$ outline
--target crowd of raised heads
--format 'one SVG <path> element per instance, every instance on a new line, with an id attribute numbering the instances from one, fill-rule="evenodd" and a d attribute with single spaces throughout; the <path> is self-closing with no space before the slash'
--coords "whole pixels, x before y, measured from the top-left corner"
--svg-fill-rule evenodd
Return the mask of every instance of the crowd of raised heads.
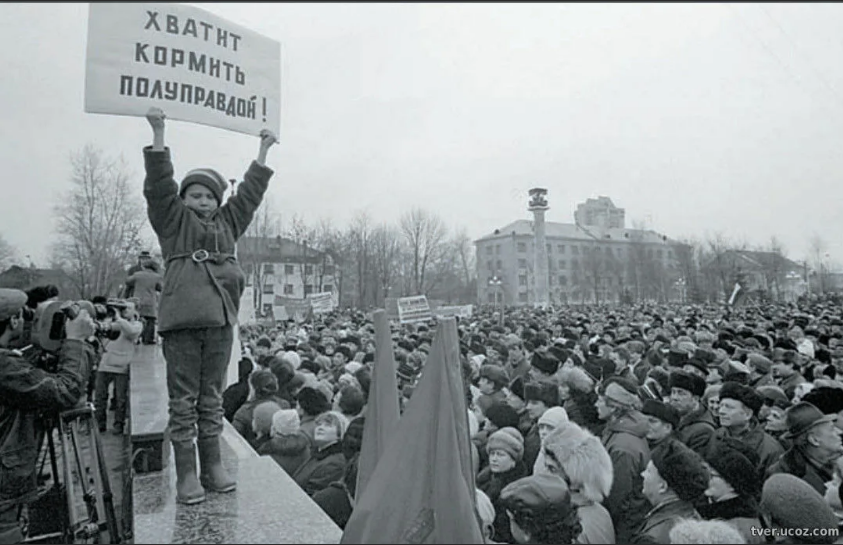
<path id="1" fill-rule="evenodd" d="M 506 308 L 476 308 L 472 317 L 456 320 L 476 482 L 476 510 L 488 543 L 835 543 L 843 520 L 841 481 L 843 477 L 843 309 L 836 301 L 816 298 L 798 303 L 732 307 L 725 305 L 645 305 L 620 307 Z M 243 351 L 238 380 L 224 394 L 225 415 L 260 454 L 270 455 L 340 527 L 345 527 L 354 507 L 357 468 L 376 347 L 374 326 L 369 314 L 349 310 L 330 313 L 308 323 L 284 322 L 271 327 L 243 326 L 240 330 Z M 423 370 L 437 328 L 435 321 L 392 325 L 392 347 L 402 411 Z"/>

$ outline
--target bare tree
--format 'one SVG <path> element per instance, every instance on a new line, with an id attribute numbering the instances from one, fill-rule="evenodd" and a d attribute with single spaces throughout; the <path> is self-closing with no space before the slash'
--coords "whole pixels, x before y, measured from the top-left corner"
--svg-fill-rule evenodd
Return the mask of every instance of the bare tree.
<path id="1" fill-rule="evenodd" d="M 400 227 L 408 245 L 412 261 L 412 285 L 416 294 L 425 294 L 425 277 L 433 261 L 438 258 L 443 249 L 443 242 L 446 236 L 447 230 L 442 220 L 436 215 L 419 208 L 415 208 L 403 215 L 400 220 Z"/>
<path id="2" fill-rule="evenodd" d="M 124 161 L 105 158 L 103 153 L 89 144 L 71 157 L 72 173 L 72 187 L 55 208 L 57 218 L 56 229 L 57 241 L 52 247 L 53 261 L 61 263 L 70 276 L 82 297 L 89 298 L 95 295 L 115 295 L 123 279 L 125 269 L 145 243 L 142 232 L 146 219 L 139 188 L 129 184 L 131 176 Z"/>
<path id="3" fill-rule="evenodd" d="M 375 306 L 383 306 L 385 298 L 390 296 L 392 285 L 397 276 L 396 271 L 401 255 L 401 249 L 400 234 L 395 227 L 383 224 L 373 230 L 371 236 L 371 243 L 373 272 L 372 278 L 376 284 L 374 291 Z"/>
<path id="4" fill-rule="evenodd" d="M 267 246 L 268 240 L 280 235 L 282 226 L 281 216 L 276 212 L 273 202 L 265 197 L 244 234 L 249 243 L 242 239 L 238 244 L 238 256 L 247 276 L 251 277 L 253 288 L 253 300 L 254 308 L 263 313 L 264 304 L 263 300 L 264 290 L 270 275 L 263 265 L 268 257 L 263 250 Z"/>
<path id="5" fill-rule="evenodd" d="M 14 264 L 18 259 L 18 254 L 16 249 L 0 234 L 0 269 L 4 270 Z"/>
<path id="6" fill-rule="evenodd" d="M 366 211 L 358 211 L 352 219 L 348 229 L 347 234 L 355 266 L 355 271 L 357 283 L 357 308 L 365 308 L 368 300 L 368 291 L 369 285 L 367 281 L 371 276 L 371 219 Z"/>
<path id="7" fill-rule="evenodd" d="M 814 233 L 809 240 L 809 260 L 817 275 L 818 291 L 825 294 L 826 288 L 826 265 L 827 245 L 824 239 L 819 234 Z"/>

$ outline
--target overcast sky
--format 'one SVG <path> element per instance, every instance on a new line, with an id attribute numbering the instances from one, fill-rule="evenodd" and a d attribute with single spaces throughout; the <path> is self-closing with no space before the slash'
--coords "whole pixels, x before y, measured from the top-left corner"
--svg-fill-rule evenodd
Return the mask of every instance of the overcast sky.
<path id="1" fill-rule="evenodd" d="M 628 228 L 635 219 L 673 238 L 716 233 L 762 245 L 777 235 L 791 258 L 805 259 L 812 234 L 821 234 L 834 261 L 843 261 L 843 200 L 841 139 L 843 134 L 843 4 L 254 4 L 194 4 L 281 42 L 282 143 L 271 151 L 267 163 L 276 170 L 267 196 L 287 219 L 296 212 L 312 223 L 325 216 L 343 227 L 357 210 L 367 210 L 375 221 L 394 221 L 411 206 L 422 205 L 477 238 L 511 221 L 527 217 L 527 189 L 548 187 L 549 221 L 572 222 L 576 203 L 604 194 L 626 210 Z M 0 4 L 0 99 L 4 116 L 0 162 L 4 170 L 5 198 L 0 199 L 0 235 L 44 266 L 54 227 L 50 209 L 69 187 L 70 155 L 90 143 L 112 157 L 124 156 L 142 192 L 142 147 L 152 142 L 145 119 L 83 113 L 88 4 Z M 178 177 L 193 167 L 208 166 L 238 180 L 257 152 L 257 137 L 171 120 L 167 133 Z"/>

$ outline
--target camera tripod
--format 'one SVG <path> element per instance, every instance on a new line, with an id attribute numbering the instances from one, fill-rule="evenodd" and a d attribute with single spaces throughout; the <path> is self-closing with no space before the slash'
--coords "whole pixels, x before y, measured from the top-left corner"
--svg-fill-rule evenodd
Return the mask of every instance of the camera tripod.
<path id="1" fill-rule="evenodd" d="M 118 529 L 110 483 L 93 405 L 89 403 L 85 406 L 62 412 L 48 422 L 45 430 L 46 446 L 42 440 L 43 457 L 39 474 L 43 474 L 48 455 L 52 473 L 52 487 L 30 506 L 30 518 L 25 543 L 121 543 L 121 537 Z M 58 432 L 61 453 L 60 461 L 57 456 L 54 435 Z M 63 467 L 60 474 L 59 461 Z"/>

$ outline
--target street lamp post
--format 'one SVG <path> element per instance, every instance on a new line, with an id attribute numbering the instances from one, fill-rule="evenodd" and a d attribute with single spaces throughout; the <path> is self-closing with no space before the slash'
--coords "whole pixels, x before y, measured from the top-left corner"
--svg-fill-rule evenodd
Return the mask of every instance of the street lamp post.
<path id="1" fill-rule="evenodd" d="M 496 275 L 489 279 L 489 284 L 494 291 L 494 302 L 496 309 L 498 306 L 498 293 L 502 288 L 503 280 Z M 503 324 L 503 302 L 501 297 L 501 303 L 499 309 L 499 320 L 501 327 Z"/>

